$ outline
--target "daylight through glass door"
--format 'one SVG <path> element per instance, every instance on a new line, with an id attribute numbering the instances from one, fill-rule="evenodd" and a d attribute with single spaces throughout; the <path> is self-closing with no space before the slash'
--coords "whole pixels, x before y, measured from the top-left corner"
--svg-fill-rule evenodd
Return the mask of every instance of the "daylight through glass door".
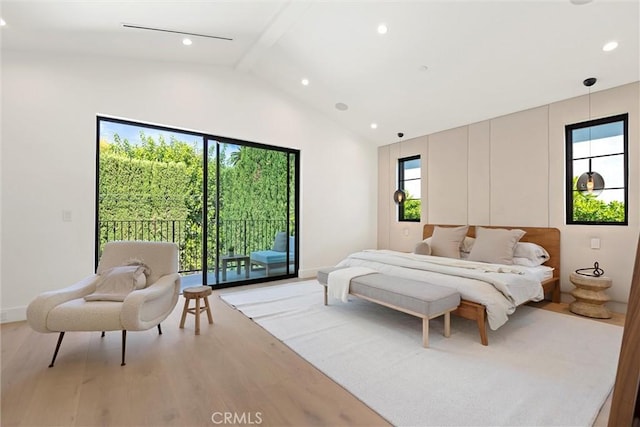
<path id="1" fill-rule="evenodd" d="M 292 150 L 114 119 L 98 117 L 98 143 L 96 207 L 96 262 L 105 243 L 114 240 L 174 241 L 179 247 L 183 288 L 202 284 L 223 287 L 296 276 L 298 269 L 297 218 L 299 151 Z"/>

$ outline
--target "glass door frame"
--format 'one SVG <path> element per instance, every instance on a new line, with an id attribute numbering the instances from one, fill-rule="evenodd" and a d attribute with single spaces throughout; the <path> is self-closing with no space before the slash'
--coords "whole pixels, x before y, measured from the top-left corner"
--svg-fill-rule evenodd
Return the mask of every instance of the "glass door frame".
<path id="1" fill-rule="evenodd" d="M 97 270 L 100 254 L 100 223 L 99 212 L 100 190 L 100 121 L 105 121 L 168 132 L 172 132 L 200 137 L 203 141 L 202 154 L 202 170 L 203 174 L 202 187 L 202 223 L 201 230 L 202 236 L 201 259 L 202 284 L 218 288 L 224 288 L 271 281 L 297 277 L 299 269 L 300 193 L 300 150 L 264 144 L 208 134 L 200 132 L 124 119 L 116 118 L 103 115 L 96 115 L 96 122 L 95 205 L 95 269 Z M 271 150 L 285 153 L 287 157 L 287 204 L 286 234 L 290 237 L 291 229 L 291 199 L 293 195 L 295 203 L 293 213 L 295 220 L 293 229 L 295 238 L 293 252 L 294 259 L 292 264 L 289 254 L 289 239 L 287 242 L 285 274 L 225 282 L 221 283 L 219 279 L 220 265 L 220 216 L 218 212 L 220 197 L 220 147 L 221 143 Z M 216 210 L 214 221 L 209 220 L 209 190 L 208 186 L 209 176 L 209 143 L 216 143 L 216 169 L 215 173 L 216 191 L 214 205 Z M 215 275 L 214 283 L 209 283 L 208 276 L 209 266 L 208 235 L 212 221 L 215 229 L 216 254 L 214 254 L 216 262 L 214 267 Z M 294 178 L 293 189 L 291 183 L 291 169 L 293 165 Z M 294 266 L 291 272 L 290 264 Z"/>
<path id="2" fill-rule="evenodd" d="M 217 263 L 214 267 L 215 279 L 215 284 L 208 283 L 208 272 L 209 264 L 206 259 L 209 254 L 208 245 L 208 237 L 203 239 L 202 243 L 203 263 L 203 284 L 219 289 L 256 283 L 260 283 L 297 277 L 299 269 L 299 234 L 300 226 L 299 222 L 300 214 L 300 150 L 263 144 L 231 138 L 211 135 L 204 135 L 204 142 L 203 159 L 204 165 L 203 194 L 206 198 L 203 203 L 203 233 L 208 232 L 209 222 L 209 205 L 208 200 L 209 190 L 207 185 L 209 169 L 208 155 L 210 144 L 215 144 L 216 168 L 216 195 L 214 204 L 216 211 L 214 216 L 216 249 L 215 258 Z M 294 210 L 295 221 L 294 230 L 294 246 L 293 250 L 294 258 L 291 264 L 289 245 L 289 239 L 287 239 L 287 248 L 285 252 L 286 265 L 285 274 L 240 280 L 224 282 L 220 282 L 220 265 L 221 253 L 219 204 L 220 198 L 220 148 L 221 144 L 243 146 L 281 152 L 287 156 L 287 208 L 286 230 L 287 236 L 291 235 L 291 220 L 290 216 L 291 208 L 291 195 L 295 199 Z M 294 166 L 294 186 L 291 185 L 291 166 Z M 293 272 L 289 269 L 292 263 L 294 265 Z M 294 156 L 293 163 L 290 157 Z"/>

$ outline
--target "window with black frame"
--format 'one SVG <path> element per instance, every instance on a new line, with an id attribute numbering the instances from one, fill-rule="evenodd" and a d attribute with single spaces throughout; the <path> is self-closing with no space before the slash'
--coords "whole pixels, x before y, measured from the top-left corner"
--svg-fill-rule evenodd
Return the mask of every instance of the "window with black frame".
<path id="1" fill-rule="evenodd" d="M 300 154 L 298 150 L 119 119 L 97 116 L 96 181 L 96 266 L 105 243 L 115 240 L 140 240 L 173 242 L 178 245 L 183 286 L 208 285 L 220 288 L 297 276 L 299 265 L 299 187 Z"/>
<path id="2" fill-rule="evenodd" d="M 628 113 L 565 126 L 566 141 L 566 224 L 615 225 L 628 225 Z"/>
<path id="3" fill-rule="evenodd" d="M 404 192 L 405 196 L 402 201 L 398 204 L 398 215 L 399 221 L 419 222 L 421 213 L 421 166 L 420 155 L 398 159 L 398 189 Z"/>

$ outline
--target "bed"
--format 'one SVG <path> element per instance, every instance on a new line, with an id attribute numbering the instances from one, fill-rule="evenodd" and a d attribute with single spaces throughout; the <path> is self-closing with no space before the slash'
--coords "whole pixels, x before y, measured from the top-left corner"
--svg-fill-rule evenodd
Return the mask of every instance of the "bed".
<path id="1" fill-rule="evenodd" d="M 497 264 L 473 263 L 441 257 L 427 256 L 382 250 L 356 252 L 337 264 L 342 267 L 362 266 L 372 268 L 387 275 L 408 278 L 457 289 L 462 297 L 460 305 L 452 314 L 477 322 L 482 345 L 488 345 L 487 324 L 492 329 L 496 329 L 506 322 L 517 306 L 527 302 L 548 298 L 555 302 L 560 301 L 560 232 L 557 228 L 535 227 L 515 227 L 481 226 L 481 232 L 488 235 L 487 229 L 520 230 L 526 232 L 518 241 L 524 243 L 533 243 L 545 249 L 548 254 L 541 266 L 532 268 L 517 266 L 495 267 Z M 465 277 L 453 276 L 446 270 L 450 267 L 438 267 L 431 271 L 424 271 L 421 261 L 431 261 L 427 263 L 481 264 L 481 270 L 487 265 L 486 275 L 500 277 L 498 285 L 479 280 L 479 276 L 474 270 L 466 270 Z M 461 226 L 426 224 L 423 229 L 423 239 L 431 238 L 437 228 L 453 229 Z M 468 226 L 466 237 L 475 238 L 477 233 L 476 226 Z M 526 281 L 528 289 L 520 291 Z M 514 296 L 509 293 L 511 289 L 518 295 Z M 511 288 L 505 290 L 504 282 Z"/>

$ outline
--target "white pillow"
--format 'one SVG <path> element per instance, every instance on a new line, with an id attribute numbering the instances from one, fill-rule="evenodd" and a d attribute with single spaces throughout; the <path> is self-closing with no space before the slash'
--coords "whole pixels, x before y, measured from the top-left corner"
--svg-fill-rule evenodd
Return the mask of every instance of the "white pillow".
<path id="1" fill-rule="evenodd" d="M 101 274 L 94 293 L 83 297 L 87 301 L 96 301 L 100 300 L 109 301 L 123 301 L 129 293 L 137 289 L 143 288 L 146 283 L 146 277 L 144 273 L 145 267 L 140 265 L 132 265 L 130 266 L 119 266 L 108 269 Z"/>
<path id="2" fill-rule="evenodd" d="M 435 226 L 431 239 L 429 244 L 431 248 L 431 255 L 436 256 L 460 259 L 460 250 L 465 236 L 468 230 L 468 226 L 450 227 L 445 227 Z"/>
<path id="3" fill-rule="evenodd" d="M 516 229 L 509 230 L 505 229 L 495 229 L 480 227 L 476 227 L 476 240 L 467 259 L 470 261 L 476 261 L 500 264 L 513 265 L 513 260 L 515 247 L 519 240 L 526 232 L 522 230 Z"/>
<path id="4" fill-rule="evenodd" d="M 475 238 L 469 237 L 470 236 L 465 236 L 464 240 L 463 240 L 461 248 L 461 252 L 464 253 L 469 254 L 475 242 Z"/>
<path id="5" fill-rule="evenodd" d="M 525 258 L 529 259 L 531 261 L 536 265 L 540 265 L 550 258 L 549 253 L 541 246 L 534 243 L 528 242 L 518 242 L 514 250 L 514 257 Z"/>
<path id="6" fill-rule="evenodd" d="M 536 267 L 542 265 L 545 261 L 546 260 L 542 259 L 538 262 L 524 257 L 513 257 L 513 264 L 522 266 L 531 267 Z"/>
<path id="7" fill-rule="evenodd" d="M 431 248 L 429 244 L 425 241 L 420 242 L 415 246 L 414 251 L 415 254 L 426 255 L 431 255 Z"/>
<path id="8" fill-rule="evenodd" d="M 471 251 L 472 248 L 475 241 L 475 238 L 469 237 L 470 236 L 465 236 L 462 242 L 460 252 L 460 258 L 465 259 L 466 259 Z M 423 242 L 429 245 L 431 242 L 431 237 L 427 238 Z"/>
<path id="9" fill-rule="evenodd" d="M 146 287 L 148 279 L 151 274 L 151 270 L 149 266 L 145 262 L 140 259 L 136 258 L 132 258 L 123 264 L 125 266 L 139 266 L 143 267 L 142 272 L 136 271 L 137 276 L 135 278 L 136 283 L 135 286 L 135 290 L 142 289 Z"/>

